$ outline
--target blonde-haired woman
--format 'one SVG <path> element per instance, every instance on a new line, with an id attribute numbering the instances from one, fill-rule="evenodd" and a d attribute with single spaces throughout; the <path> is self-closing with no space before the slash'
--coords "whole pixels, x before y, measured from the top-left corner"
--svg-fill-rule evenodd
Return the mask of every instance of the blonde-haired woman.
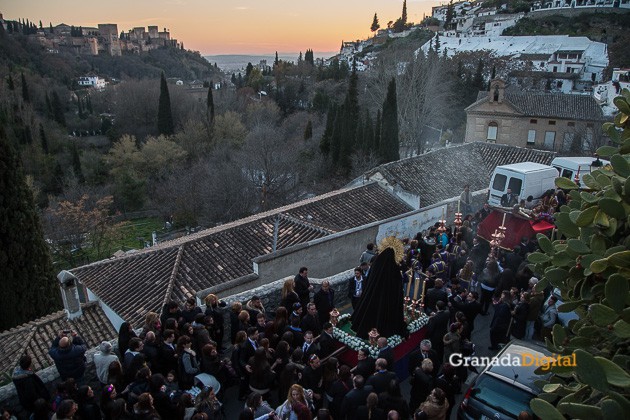
<path id="1" fill-rule="evenodd" d="M 310 409 L 313 410 L 312 397 L 312 391 L 306 390 L 301 386 L 297 384 L 290 386 L 286 401 L 276 409 L 276 413 L 281 419 L 294 420 L 298 420 L 298 415 L 295 409 L 296 406 L 300 404 L 304 405 Z"/>
<path id="2" fill-rule="evenodd" d="M 156 337 L 159 337 L 161 333 L 161 328 L 160 319 L 158 314 L 154 312 L 148 312 L 145 316 L 145 324 L 143 325 L 143 329 L 139 337 L 143 339 L 150 330 L 155 333 Z"/>
<path id="3" fill-rule="evenodd" d="M 281 306 L 285 307 L 289 311 L 291 311 L 293 307 L 293 304 L 299 302 L 299 297 L 295 291 L 295 283 L 293 279 L 287 279 L 284 283 L 282 290 L 281 301 Z"/>
<path id="4" fill-rule="evenodd" d="M 211 331 L 221 350 L 225 331 L 224 330 L 224 313 L 223 309 L 227 304 L 219 299 L 215 294 L 209 294 L 205 299 L 206 306 L 205 315 L 212 317 L 213 320 L 212 331 Z"/>
<path id="5" fill-rule="evenodd" d="M 466 262 L 463 268 L 462 267 L 457 275 L 457 278 L 460 282 L 460 287 L 465 288 L 472 292 L 473 291 L 480 293 L 479 286 L 476 275 L 473 270 L 474 266 L 474 262 L 470 259 L 466 261 Z"/>

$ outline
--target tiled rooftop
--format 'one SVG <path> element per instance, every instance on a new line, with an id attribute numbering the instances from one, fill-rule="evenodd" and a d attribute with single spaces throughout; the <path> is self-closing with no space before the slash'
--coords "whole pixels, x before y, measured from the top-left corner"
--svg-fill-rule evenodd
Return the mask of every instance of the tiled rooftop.
<path id="1" fill-rule="evenodd" d="M 99 262 L 70 270 L 80 281 L 121 317 L 135 326 L 140 326 L 147 311 L 160 312 L 163 303 L 171 299 L 181 301 L 201 290 L 253 273 L 252 258 L 271 253 L 273 249 L 274 225 L 278 221 L 277 250 L 326 236 L 330 234 L 388 218 L 411 211 L 411 207 L 375 183 L 357 188 L 340 190 L 203 231 L 122 257 Z"/>
<path id="2" fill-rule="evenodd" d="M 426 153 L 422 155 L 385 164 L 370 170 L 366 175 L 370 177 L 379 172 L 389 184 L 396 185 L 405 191 L 420 196 L 420 205 L 424 207 L 458 195 L 462 192 L 465 184 L 470 184 L 471 191 L 477 191 L 488 187 L 491 174 L 496 166 L 527 161 L 545 164 L 550 164 L 556 153 L 552 152 L 512 146 L 481 142 L 472 142 Z"/>
<path id="3" fill-rule="evenodd" d="M 113 340 L 118 334 L 96 301 L 82 305 L 83 315 L 73 320 L 67 320 L 65 311 L 59 311 L 0 333 L 0 373 L 11 375 L 21 356 L 28 354 L 32 357 L 35 371 L 54 365 L 53 360 L 47 355 L 50 346 L 60 330 L 69 329 L 75 330 L 86 342 L 89 349 L 98 345 L 104 340 Z"/>
<path id="4" fill-rule="evenodd" d="M 580 95 L 557 93 L 522 91 L 517 88 L 510 87 L 505 89 L 505 101 L 511 104 L 517 111 L 526 116 L 548 118 L 559 118 L 572 120 L 595 121 L 602 121 L 605 119 L 601 108 L 591 95 Z M 482 91 L 478 93 L 477 101 L 465 109 L 468 111 L 474 111 L 474 108 L 488 100 L 488 91 Z"/>

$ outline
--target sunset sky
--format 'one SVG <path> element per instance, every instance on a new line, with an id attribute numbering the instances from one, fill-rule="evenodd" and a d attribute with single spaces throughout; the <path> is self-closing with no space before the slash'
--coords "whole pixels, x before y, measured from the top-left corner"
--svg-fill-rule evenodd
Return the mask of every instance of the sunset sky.
<path id="1" fill-rule="evenodd" d="M 127 31 L 133 27 L 153 25 L 169 29 L 172 37 L 184 42 L 185 48 L 199 51 L 203 54 L 267 54 L 275 51 L 284 52 L 304 51 L 309 48 L 317 52 L 339 51 L 340 42 L 365 38 L 370 35 L 370 27 L 374 13 L 378 14 L 381 27 L 386 27 L 388 21 L 395 21 L 401 14 L 402 0 L 191 0 L 82 0 L 1 0 L 0 11 L 6 19 L 26 18 L 37 24 L 41 20 L 43 25 L 64 23 L 79 26 L 95 26 L 99 23 L 117 23 L 119 31 Z M 430 0 L 407 0 L 408 22 L 419 22 L 425 13 L 429 16 L 432 6 L 446 2 Z"/>

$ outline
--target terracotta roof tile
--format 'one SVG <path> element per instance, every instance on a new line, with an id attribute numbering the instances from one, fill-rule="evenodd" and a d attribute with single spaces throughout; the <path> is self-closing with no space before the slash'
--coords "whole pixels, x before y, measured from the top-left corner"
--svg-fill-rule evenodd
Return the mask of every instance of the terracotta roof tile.
<path id="1" fill-rule="evenodd" d="M 181 301 L 201 290 L 253 273 L 252 259 L 272 252 L 275 226 L 277 220 L 278 226 L 276 250 L 278 250 L 326 236 L 333 233 L 392 217 L 413 210 L 407 204 L 376 184 L 372 183 L 358 188 L 340 190 L 247 218 L 158 245 L 124 257 L 106 260 L 71 270 L 80 281 L 121 317 L 135 326 L 140 326 L 147 311 L 160 312 L 163 304 L 170 299 Z"/>
<path id="2" fill-rule="evenodd" d="M 601 108 L 592 95 L 584 95 L 555 93 L 532 91 L 523 91 L 515 87 L 509 87 L 505 89 L 505 100 L 512 105 L 517 111 L 526 116 L 548 118 L 557 118 L 573 120 L 592 121 L 604 121 L 605 119 Z M 484 103 L 488 100 L 488 91 L 478 91 L 477 101 L 466 108 L 466 111 L 474 112 L 477 105 Z M 557 77 L 562 78 L 568 74 L 559 73 Z"/>
<path id="3" fill-rule="evenodd" d="M 48 355 L 48 351 L 53 340 L 61 329 L 74 329 L 85 341 L 90 349 L 95 347 L 105 340 L 111 340 L 117 337 L 117 333 L 97 302 L 92 302 L 82 305 L 83 315 L 72 320 L 67 319 L 65 311 L 59 311 L 0 333 L 0 371 L 10 375 L 22 356 L 27 353 L 32 357 L 35 371 L 54 365 L 53 361 Z"/>
<path id="4" fill-rule="evenodd" d="M 472 191 L 480 190 L 488 187 L 491 174 L 496 166 L 512 163 L 528 161 L 549 165 L 556 153 L 552 152 L 483 142 L 472 142 L 426 153 L 422 155 L 382 165 L 369 171 L 366 175 L 370 178 L 378 172 L 383 176 L 388 183 L 420 197 L 420 205 L 424 207 L 458 195 L 463 191 L 463 186 L 468 183 Z"/>

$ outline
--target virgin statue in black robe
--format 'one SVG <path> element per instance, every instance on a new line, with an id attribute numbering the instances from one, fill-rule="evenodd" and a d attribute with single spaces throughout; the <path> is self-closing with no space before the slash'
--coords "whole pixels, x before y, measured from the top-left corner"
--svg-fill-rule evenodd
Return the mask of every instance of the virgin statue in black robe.
<path id="1" fill-rule="evenodd" d="M 359 338 L 367 339 L 370 330 L 375 327 L 381 336 L 390 337 L 397 334 L 404 338 L 408 335 L 403 313 L 403 288 L 400 267 L 396 260 L 395 253 L 392 248 L 385 248 L 376 258 L 370 269 L 366 283 L 366 288 L 357 307 L 352 315 L 352 329 Z"/>

